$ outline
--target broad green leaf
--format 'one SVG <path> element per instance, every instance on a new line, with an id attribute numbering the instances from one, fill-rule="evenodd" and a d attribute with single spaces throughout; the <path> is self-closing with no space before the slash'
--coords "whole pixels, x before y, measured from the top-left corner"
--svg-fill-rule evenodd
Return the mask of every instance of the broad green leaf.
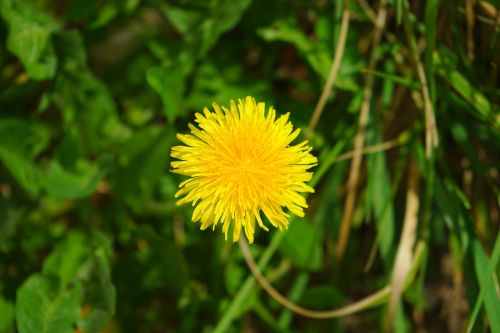
<path id="1" fill-rule="evenodd" d="M 249 5 L 251 4 L 252 0 L 236 0 L 232 1 L 220 1 L 219 3 L 201 26 L 201 31 L 202 43 L 199 55 L 200 58 L 205 56 L 209 50 L 213 47 L 221 35 L 236 25 Z"/>
<path id="2" fill-rule="evenodd" d="M 330 69 L 332 59 L 329 55 L 328 48 L 319 47 L 322 45 L 315 43 L 308 37 L 304 33 L 301 29 L 287 21 L 277 21 L 272 26 L 258 29 L 258 33 L 265 41 L 280 41 L 290 43 L 296 47 L 299 52 L 307 61 L 316 74 L 325 82 L 327 79 Z M 350 91 L 355 91 L 359 88 L 356 83 L 348 77 L 342 76 L 342 68 L 335 82 L 335 87 Z M 349 59 L 345 57 L 344 65 Z M 348 48 L 346 53 L 349 53 L 350 49 Z"/>
<path id="3" fill-rule="evenodd" d="M 195 57 L 199 59 L 205 57 L 208 52 L 215 44 L 222 34 L 232 28 L 238 23 L 246 9 L 251 4 L 252 0 L 235 0 L 233 1 L 216 1 L 214 5 L 207 8 L 200 7 L 195 9 L 185 9 L 169 5 L 163 5 L 161 8 L 167 18 L 184 37 L 186 43 L 196 47 Z"/>
<path id="4" fill-rule="evenodd" d="M 85 48 L 82 38 L 75 30 L 70 32 L 58 33 L 54 41 L 57 53 L 60 59 L 60 69 L 56 77 L 53 98 L 54 103 L 61 113 L 64 121 L 65 126 L 77 131 L 87 150 L 94 151 L 113 143 L 121 142 L 130 136 L 130 130 L 122 124 L 117 114 L 115 103 L 107 87 L 87 66 Z"/>
<path id="5" fill-rule="evenodd" d="M 19 184 L 26 192 L 32 196 L 36 196 L 40 188 L 40 171 L 35 162 L 35 158 L 45 149 L 49 142 L 50 134 L 48 130 L 40 124 L 21 120 L 4 118 L 0 120 L 0 159 Z"/>
<path id="6" fill-rule="evenodd" d="M 57 61 L 51 39 L 52 33 L 58 29 L 58 24 L 51 16 L 36 5 L 36 2 L 28 0 L 3 0 L 0 6 L 0 13 L 6 22 L 9 30 L 7 41 L 7 48 L 21 60 L 29 76 L 36 80 L 42 80 L 50 78 L 54 75 L 56 69 Z"/>
<path id="7" fill-rule="evenodd" d="M 185 84 L 188 68 L 186 68 L 175 66 L 161 66 L 152 68 L 147 71 L 147 81 L 156 92 L 160 95 L 167 118 L 170 123 L 173 123 L 178 116 L 182 115 L 183 111 Z"/>
<path id="8" fill-rule="evenodd" d="M 62 167 L 57 161 L 53 161 L 44 176 L 42 182 L 45 189 L 49 195 L 57 199 L 75 199 L 87 197 L 94 192 L 97 186 L 104 175 L 104 172 L 97 165 L 89 163 L 85 161 L 81 161 L 77 165 L 77 170 L 68 170 Z"/>
<path id="9" fill-rule="evenodd" d="M 228 2 L 222 1 L 207 9 L 209 12 L 198 10 L 186 10 L 169 5 L 160 6 L 165 15 L 180 32 L 184 34 L 184 47 L 175 58 L 160 66 L 152 68 L 147 71 L 147 80 L 151 87 L 160 95 L 165 112 L 170 123 L 174 122 L 176 118 L 182 115 L 186 106 L 185 99 L 186 80 L 192 70 L 196 60 L 204 58 L 223 33 L 235 26 L 241 18 L 244 12 L 253 0 L 236 0 Z"/>
<path id="10" fill-rule="evenodd" d="M 116 298 L 116 290 L 111 277 L 111 267 L 112 245 L 108 237 L 103 234 L 98 232 L 94 232 L 90 240 L 92 247 L 92 253 L 82 267 L 80 278 L 83 284 L 85 292 L 83 302 L 91 311 L 87 317 L 79 321 L 78 325 L 85 333 L 100 333 L 109 322 L 115 314 Z"/>
<path id="11" fill-rule="evenodd" d="M 83 293 L 80 302 L 89 313 L 83 318 L 79 318 L 78 325 L 85 333 L 98 333 L 111 319 L 115 312 L 116 293 L 115 288 L 111 280 L 111 244 L 107 237 L 97 231 L 87 235 L 77 232 L 73 232 L 56 248 L 44 262 L 43 271 L 46 276 L 57 277 L 58 288 L 67 288 L 73 285 L 81 286 Z"/>
<path id="12" fill-rule="evenodd" d="M 285 233 L 279 250 L 296 265 L 301 268 L 311 270 L 317 270 L 321 266 L 322 258 L 322 254 L 321 243 L 318 241 L 322 238 L 317 234 L 321 232 L 304 219 L 300 219 L 292 222 Z"/>
<path id="13" fill-rule="evenodd" d="M 297 27 L 287 22 L 279 21 L 268 27 L 259 29 L 258 32 L 261 37 L 267 41 L 281 41 L 293 44 L 307 60 L 316 73 L 326 81 L 329 70 L 330 60 L 327 51 L 322 50 Z"/>
<path id="14" fill-rule="evenodd" d="M 17 327 L 20 333 L 72 333 L 74 326 L 79 318 L 80 312 L 80 290 L 78 286 L 74 286 L 67 288 L 58 288 L 53 280 L 40 274 L 35 274 L 28 278 L 19 289 L 17 293 L 16 311 Z"/>
<path id="15" fill-rule="evenodd" d="M 224 68 L 225 75 L 221 75 L 221 68 L 212 62 L 207 61 L 197 68 L 195 77 L 193 78 L 191 94 L 185 104 L 186 108 L 200 111 L 207 107 L 210 109 L 214 101 L 221 105 L 228 105 L 230 100 L 237 98 L 243 98 L 247 96 L 266 96 L 272 88 L 270 84 L 267 80 L 253 81 L 249 82 L 243 78 L 245 75 L 240 65 L 229 65 Z"/>
<path id="16" fill-rule="evenodd" d="M 84 236 L 80 233 L 73 232 L 69 234 L 63 243 L 56 247 L 54 251 L 48 256 L 43 265 L 43 272 L 47 275 L 58 276 L 59 287 L 67 287 L 77 279 L 78 272 L 81 268 L 82 264 L 90 255 L 90 249 L 86 243 Z"/>
<path id="17" fill-rule="evenodd" d="M 183 34 L 187 34 L 191 33 L 196 30 L 200 23 L 206 15 L 201 9 L 186 9 L 177 7 L 167 4 L 166 4 L 161 7 L 162 11 L 167 18 L 178 31 Z"/>

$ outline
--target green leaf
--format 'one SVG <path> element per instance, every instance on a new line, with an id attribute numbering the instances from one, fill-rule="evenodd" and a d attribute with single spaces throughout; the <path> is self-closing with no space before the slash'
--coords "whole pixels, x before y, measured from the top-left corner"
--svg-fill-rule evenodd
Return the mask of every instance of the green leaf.
<path id="1" fill-rule="evenodd" d="M 80 278 L 85 288 L 85 293 L 83 302 L 91 311 L 88 317 L 79 321 L 78 325 L 85 333 L 100 333 L 106 324 L 111 320 L 115 313 L 116 299 L 116 291 L 111 278 L 111 266 L 112 246 L 111 242 L 105 235 L 98 232 L 94 232 L 90 240 L 92 245 L 92 253 L 82 267 Z"/>
<path id="2" fill-rule="evenodd" d="M 390 251 L 393 245 L 395 230 L 393 199 L 392 197 L 391 184 L 385 154 L 381 153 L 370 154 L 367 158 L 368 175 L 369 173 L 367 188 L 367 204 L 372 206 L 377 227 L 377 240 L 380 250 L 381 255 L 386 261 L 389 260 Z M 382 133 L 376 117 L 372 117 L 370 129 L 367 135 L 367 141 L 371 144 L 378 144 L 382 143 Z"/>
<path id="3" fill-rule="evenodd" d="M 293 44 L 306 59 L 315 72 L 326 81 L 329 69 L 330 60 L 328 54 L 325 50 L 321 50 L 313 41 L 306 36 L 302 30 L 288 22 L 282 21 L 277 21 L 272 26 L 259 29 L 258 33 L 265 41 L 281 41 Z"/>
<path id="4" fill-rule="evenodd" d="M 187 67 L 179 66 L 161 66 L 152 68 L 147 71 L 147 81 L 156 91 L 161 97 L 164 109 L 167 117 L 170 122 L 173 123 L 177 117 L 183 113 L 183 103 L 185 87 L 185 80 L 188 72 Z"/>
<path id="5" fill-rule="evenodd" d="M 79 318 L 80 309 L 79 305 L 80 299 L 80 292 L 79 287 L 67 288 L 58 288 L 51 279 L 40 274 L 35 274 L 28 278 L 19 289 L 17 293 L 16 311 L 17 327 L 20 333 L 73 333 L 73 327 Z"/>
<path id="6" fill-rule="evenodd" d="M 160 95 L 167 118 L 172 123 L 182 114 L 186 106 L 184 94 L 186 89 L 186 79 L 191 72 L 197 59 L 203 59 L 215 44 L 222 34 L 236 25 L 252 0 L 237 0 L 233 1 L 221 1 L 212 7 L 209 12 L 198 10 L 186 10 L 169 5 L 161 6 L 162 11 L 175 27 L 179 31 L 184 34 L 184 48 L 178 52 L 173 61 L 169 59 L 161 66 L 150 68 L 147 72 L 147 80 L 150 86 Z"/>
<path id="7" fill-rule="evenodd" d="M 390 182 L 385 157 L 383 153 L 377 153 L 368 157 L 368 170 L 370 170 L 370 175 L 368 179 L 368 185 L 367 194 L 371 198 L 367 199 L 372 203 L 375 217 L 377 224 L 377 241 L 378 241 L 382 257 L 388 259 L 394 238 L 394 211 L 392 203 L 392 196 Z"/>
<path id="8" fill-rule="evenodd" d="M 111 242 L 103 234 L 96 232 L 87 235 L 77 232 L 73 232 L 56 248 L 44 262 L 43 271 L 46 276 L 57 277 L 58 288 L 67 288 L 73 285 L 80 285 L 84 294 L 80 302 L 90 313 L 83 319 L 79 318 L 78 325 L 86 333 L 101 332 L 102 328 L 107 324 L 115 313 L 116 291 L 111 279 Z"/>
<path id="9" fill-rule="evenodd" d="M 50 135 L 49 131 L 44 127 L 39 124 L 15 119 L 7 119 L 0 119 L 0 159 L 13 176 L 29 195 L 36 196 L 40 188 L 40 171 L 34 160 L 45 148 L 49 144 Z"/>
<path id="10" fill-rule="evenodd" d="M 435 52 L 433 57 L 437 72 L 454 90 L 478 112 L 477 115 L 482 119 L 491 119 L 495 127 L 500 127 L 500 118 L 493 118 L 492 108 L 487 98 L 463 75 L 450 64 L 450 60 L 445 55 Z M 441 53 L 445 53 L 444 49 Z"/>
<path id="11" fill-rule="evenodd" d="M 57 199 L 74 199 L 87 197 L 94 192 L 101 179 L 103 178 L 104 174 L 103 170 L 96 165 L 82 160 L 77 165 L 77 170 L 75 171 L 65 169 L 56 161 L 52 161 L 52 162 L 42 181 L 44 187 L 49 195 Z"/>
<path id="12" fill-rule="evenodd" d="M 370 73 L 377 77 L 383 78 L 387 81 L 393 82 L 402 86 L 407 87 L 414 90 L 420 89 L 421 87 L 419 83 L 415 81 L 411 78 L 407 78 L 400 76 L 379 71 L 365 69 L 367 70 L 363 70 L 363 72 Z"/>
<path id="13" fill-rule="evenodd" d="M 437 16 L 438 14 L 440 1 L 436 0 L 431 0 L 426 2 L 425 9 L 425 36 L 426 40 L 425 57 L 425 66 L 428 82 L 429 80 L 429 88 L 432 100 L 435 96 L 435 68 L 433 58 L 433 54 L 435 49 L 436 43 L 436 35 Z"/>
<path id="14" fill-rule="evenodd" d="M 298 26 L 287 21 L 276 21 L 272 26 L 261 28 L 257 32 L 265 41 L 280 41 L 290 43 L 296 47 L 299 52 L 307 61 L 316 74 L 321 78 L 323 82 L 326 82 L 332 61 L 329 52 L 329 48 L 321 47 L 322 45 L 314 42 L 307 36 L 304 33 Z M 344 74 L 346 70 L 350 72 L 359 64 L 351 64 L 348 55 L 343 58 L 343 66 L 334 84 L 337 88 L 350 91 L 357 91 L 358 87 L 356 83 Z M 346 55 L 352 50 L 348 47 L 346 50 Z"/>
<path id="15" fill-rule="evenodd" d="M 46 259 L 43 266 L 43 272 L 47 275 L 58 276 L 59 286 L 64 288 L 74 282 L 77 277 L 77 274 L 80 269 L 82 264 L 89 255 L 90 251 L 89 247 L 85 244 L 85 237 L 80 233 L 72 232 L 74 233 L 69 234 L 63 243 L 56 247 L 56 248 Z"/>
<path id="16" fill-rule="evenodd" d="M 315 270 L 319 269 L 321 265 L 322 257 L 321 243 L 318 241 L 322 238 L 317 235 L 320 231 L 304 219 L 292 222 L 285 233 L 280 248 L 281 252 L 300 268 Z"/>
<path id="17" fill-rule="evenodd" d="M 0 9 L 0 13 L 6 22 L 9 30 L 7 41 L 7 48 L 20 59 L 28 74 L 35 80 L 42 80 L 50 78 L 54 75 L 57 63 L 57 60 L 51 40 L 52 33 L 58 29 L 58 25 L 53 18 L 36 5 L 35 1 L 25 0 L 3 0 Z"/>
<path id="18" fill-rule="evenodd" d="M 496 274 L 493 268 L 488 269 L 488 259 L 479 240 L 475 239 L 472 243 L 472 250 L 474 258 L 474 266 L 477 278 L 483 297 L 484 304 L 491 328 L 491 332 L 500 332 L 500 299 L 494 275 Z"/>
<path id="19" fill-rule="evenodd" d="M 84 143 L 85 147 L 88 151 L 97 151 L 108 144 L 122 142 L 130 136 L 130 130 L 120 122 L 114 101 L 107 87 L 87 66 L 85 47 L 81 36 L 75 31 L 57 33 L 54 39 L 54 43 L 60 60 L 60 69 L 56 78 L 53 99 L 54 104 L 61 112 L 65 126 L 79 132 L 79 140 Z"/>
<path id="20" fill-rule="evenodd" d="M 191 33 L 196 30 L 200 23 L 206 15 L 204 14 L 202 10 L 188 9 L 181 8 L 173 6 L 169 4 L 164 4 L 161 8 L 163 13 L 171 23 L 176 29 L 176 30 L 185 35 Z"/>
<path id="21" fill-rule="evenodd" d="M 208 19 L 202 24 L 201 28 L 202 44 L 199 56 L 200 58 L 206 55 L 207 53 L 217 41 L 222 34 L 236 25 L 241 18 L 244 12 L 252 2 L 252 0 L 234 0 L 232 1 L 220 1 L 218 6 L 214 9 Z"/>
<path id="22" fill-rule="evenodd" d="M 205 57 L 208 52 L 215 44 L 222 34 L 235 26 L 240 20 L 243 14 L 253 0 L 234 0 L 232 1 L 217 1 L 215 5 L 210 8 L 186 9 L 164 4 L 161 8 L 166 17 L 174 26 L 178 31 L 185 35 L 186 43 L 196 48 L 195 54 L 198 59 Z"/>
<path id="23" fill-rule="evenodd" d="M 500 261 L 500 234 L 498 234 L 494 246 L 488 265 L 486 274 L 491 275 L 495 274 L 495 269 Z M 468 333 L 472 332 L 479 313 L 484 301 L 484 294 L 486 291 L 486 289 L 481 289 L 476 301 L 472 312 L 470 318 L 467 330 L 466 332 Z"/>

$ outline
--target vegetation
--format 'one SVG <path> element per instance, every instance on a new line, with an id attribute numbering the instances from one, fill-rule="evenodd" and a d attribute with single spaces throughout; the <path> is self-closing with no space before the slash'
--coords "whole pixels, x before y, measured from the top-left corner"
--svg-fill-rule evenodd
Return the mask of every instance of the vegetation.
<path id="1" fill-rule="evenodd" d="M 500 332 L 500 210 L 499 206 L 500 100 L 500 3 L 496 0 L 365 1 L 157 0 L 1 0 L 0 9 L 0 333 L 125 332 Z M 175 133 L 187 133 L 196 113 L 215 102 L 222 106 L 248 95 L 275 107 L 279 115 L 289 112 L 294 126 L 304 129 L 295 143 L 308 139 L 319 161 L 310 184 L 316 191 L 308 196 L 305 217 L 292 217 L 287 231 L 256 229 L 254 244 L 226 242 L 220 229 L 200 231 L 200 223 L 191 223 L 192 205 L 176 206 L 174 195 L 184 177 L 170 172 L 171 147 L 180 144 Z"/>

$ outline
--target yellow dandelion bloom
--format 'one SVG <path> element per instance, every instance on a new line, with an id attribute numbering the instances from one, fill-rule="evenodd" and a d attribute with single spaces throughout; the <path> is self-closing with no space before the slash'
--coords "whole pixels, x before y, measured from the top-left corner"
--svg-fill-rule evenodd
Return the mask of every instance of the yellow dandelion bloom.
<path id="1" fill-rule="evenodd" d="M 263 230 L 268 230 L 261 216 L 261 211 L 272 225 L 280 229 L 287 228 L 289 215 L 283 209 L 301 217 L 304 216 L 303 208 L 307 208 L 306 200 L 300 192 L 314 192 L 313 188 L 305 184 L 312 178 L 312 173 L 307 170 L 317 164 L 317 159 L 310 153 L 311 149 L 305 141 L 297 145 L 289 145 L 299 135 L 300 129 L 294 131 L 288 113 L 277 118 L 275 109 L 270 107 L 266 115 L 264 103 L 256 103 L 254 98 L 248 97 L 235 104 L 232 100 L 228 109 L 213 103 L 214 112 L 204 109 L 203 114 L 197 112 L 195 116 L 198 127 L 189 123 L 190 134 L 178 134 L 177 138 L 185 144 L 172 147 L 171 156 L 178 160 L 171 163 L 173 168 L 172 172 L 190 177 L 181 183 L 175 197 L 182 197 L 176 204 L 191 203 L 194 207 L 192 222 L 200 221 L 202 230 L 220 223 L 226 238 L 231 225 L 233 232 L 233 241 L 238 241 L 242 227 L 250 243 L 253 242 L 256 221 Z"/>

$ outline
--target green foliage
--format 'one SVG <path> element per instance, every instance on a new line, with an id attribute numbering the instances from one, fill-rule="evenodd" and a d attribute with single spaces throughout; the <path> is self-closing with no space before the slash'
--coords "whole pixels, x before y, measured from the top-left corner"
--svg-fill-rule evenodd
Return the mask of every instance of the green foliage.
<path id="1" fill-rule="evenodd" d="M 26 280 L 17 292 L 16 315 L 19 332 L 72 332 L 76 324 L 85 332 L 100 332 L 113 316 L 115 312 L 115 289 L 112 283 L 110 273 L 110 266 L 111 244 L 105 236 L 96 232 L 89 237 L 77 232 L 73 232 L 48 256 L 43 265 L 43 273 L 35 273 Z M 87 312 L 83 318 L 79 314 L 83 312 Z"/>
<path id="2" fill-rule="evenodd" d="M 57 29 L 58 25 L 51 15 L 40 9 L 37 5 L 30 1 L 24 0 L 19 1 L 8 0 L 2 2 L 0 9 L 1 15 L 9 29 L 8 37 L 6 41 L 7 49 L 18 57 L 26 69 L 27 74 L 35 80 L 40 80 L 52 78 L 56 70 L 57 61 L 51 39 L 52 35 Z"/>
<path id="3" fill-rule="evenodd" d="M 97 1 L 1 0 L 0 5 L 0 333 L 79 332 L 348 332 L 383 331 L 389 294 L 377 295 L 367 306 L 375 310 L 337 319 L 317 320 L 301 317 L 282 307 L 261 290 L 248 269 L 236 244 L 225 242 L 220 231 L 199 231 L 199 224 L 191 223 L 192 206 L 176 206 L 175 193 L 183 177 L 169 173 L 170 148 L 178 143 L 175 133 L 186 133 L 196 111 L 250 95 L 275 107 L 280 114 L 290 112 L 294 126 L 303 128 L 300 140 L 309 139 L 319 160 L 311 182 L 316 192 L 308 196 L 306 218 L 291 217 L 288 231 L 257 231 L 251 250 L 268 280 L 293 302 L 317 310 L 344 306 L 389 284 L 405 218 L 410 163 L 416 162 L 420 178 L 417 235 L 419 255 L 411 267 L 409 283 L 394 316 L 394 331 L 500 332 L 498 277 L 500 266 L 499 210 L 500 94 L 498 19 L 499 1 L 478 1 L 472 10 L 457 2 L 390 0 L 381 43 L 373 43 L 374 25 L 380 2 L 349 1 L 351 16 L 341 67 L 316 129 L 306 130 L 329 73 L 332 60 L 337 53 L 344 1 L 158 0 Z M 343 215 L 354 142 L 359 132 L 359 112 L 365 101 L 371 106 L 364 132 L 364 146 L 385 145 L 363 155 L 345 256 L 336 258 Z M 426 119 L 424 107 L 428 101 L 435 116 L 439 145 L 426 157 Z M 364 101 L 364 86 L 371 75 L 374 81 L 369 100 Z M 377 64 L 369 69 L 372 47 Z M 422 89 L 428 89 L 430 102 L 423 97 Z"/>

